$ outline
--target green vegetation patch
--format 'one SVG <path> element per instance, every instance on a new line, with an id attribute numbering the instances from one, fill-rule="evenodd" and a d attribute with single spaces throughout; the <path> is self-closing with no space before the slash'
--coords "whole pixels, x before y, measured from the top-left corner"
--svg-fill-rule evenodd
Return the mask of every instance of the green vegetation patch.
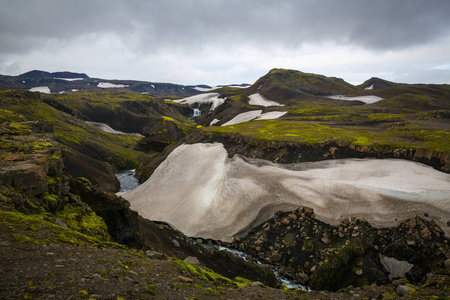
<path id="1" fill-rule="evenodd" d="M 417 124 L 412 123 L 405 125 L 395 126 L 385 129 L 370 128 L 328 124 L 324 124 L 315 122 L 302 122 L 294 120 L 263 120 L 243 123 L 231 126 L 213 127 L 204 128 L 203 131 L 218 135 L 226 135 L 237 134 L 250 137 L 258 140 L 262 140 L 282 142 L 295 142 L 313 145 L 319 145 L 326 142 L 333 141 L 345 141 L 358 147 L 369 146 L 384 148 L 385 147 L 408 148 L 421 148 L 430 149 L 442 152 L 450 152 L 450 131 L 430 128 L 424 128 Z"/>
<path id="2" fill-rule="evenodd" d="M 221 281 L 227 284 L 233 285 L 239 287 L 243 287 L 252 283 L 253 282 L 249 280 L 241 277 L 236 277 L 236 279 L 232 280 L 217 273 L 207 268 L 203 268 L 196 265 L 190 264 L 182 260 L 174 258 L 169 259 L 183 269 L 191 274 L 199 277 L 203 280 L 209 283 L 219 281 Z"/>
<path id="3" fill-rule="evenodd" d="M 58 225 L 54 224 L 53 218 L 48 214 L 36 214 L 28 215 L 20 212 L 12 211 L 0 211 L 0 229 L 10 226 L 18 227 L 23 229 L 23 233 L 16 233 L 16 239 L 22 242 L 42 244 L 64 243 L 68 243 L 73 245 L 84 246 L 90 245 L 99 247 L 107 244 L 122 247 L 121 245 L 107 241 L 97 235 L 97 236 L 88 235 L 69 228 L 62 227 Z"/>

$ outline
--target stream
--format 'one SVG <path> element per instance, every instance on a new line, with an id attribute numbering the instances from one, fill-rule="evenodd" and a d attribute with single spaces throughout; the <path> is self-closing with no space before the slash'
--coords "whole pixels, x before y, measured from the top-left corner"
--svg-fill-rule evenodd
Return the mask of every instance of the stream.
<path id="1" fill-rule="evenodd" d="M 120 192 L 125 192 L 133 189 L 139 186 L 140 184 L 138 179 L 134 177 L 135 172 L 134 168 L 133 170 L 128 170 L 115 173 L 115 175 L 118 179 L 120 183 Z"/>
<path id="2" fill-rule="evenodd" d="M 291 289 L 292 288 L 298 289 L 306 291 L 311 291 L 310 288 L 309 288 L 298 283 L 295 283 L 294 280 L 291 280 L 283 276 L 273 269 L 273 271 L 277 278 L 280 279 L 281 283 Z M 218 247 L 219 251 L 220 251 L 224 250 L 234 254 L 242 258 L 247 261 L 248 254 L 242 251 L 226 247 L 213 244 L 202 244 L 202 246 L 208 249 L 217 249 Z M 260 265 L 262 264 L 259 260 L 255 259 L 251 261 L 255 262 Z"/>
<path id="3" fill-rule="evenodd" d="M 128 170 L 116 173 L 115 174 L 120 182 L 120 192 L 125 192 L 134 189 L 140 185 L 139 181 L 134 176 L 136 170 Z M 310 291 L 310 289 L 300 284 L 296 283 L 292 280 L 286 278 L 281 275 L 275 270 L 273 270 L 275 275 L 280 279 L 281 283 L 289 288 L 296 288 L 301 290 Z M 218 247 L 219 251 L 225 250 L 239 256 L 245 260 L 247 260 L 248 254 L 242 251 L 213 244 L 202 244 L 202 246 L 209 249 L 213 249 Z M 263 264 L 258 260 L 254 260 L 258 264 Z"/>

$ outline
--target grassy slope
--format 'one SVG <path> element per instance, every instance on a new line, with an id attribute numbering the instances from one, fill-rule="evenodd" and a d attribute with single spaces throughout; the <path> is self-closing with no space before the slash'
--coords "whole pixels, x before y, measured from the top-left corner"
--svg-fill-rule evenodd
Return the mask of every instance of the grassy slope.
<path id="1" fill-rule="evenodd" d="M 442 152 L 450 152 L 450 124 L 449 120 L 450 102 L 450 87 L 446 85 L 397 85 L 390 88 L 363 91 L 355 89 L 347 94 L 358 95 L 378 95 L 387 99 L 368 105 L 349 105 L 344 101 L 324 103 L 313 101 L 307 101 L 291 102 L 283 107 L 261 108 L 265 111 L 281 110 L 290 112 L 280 119 L 274 120 L 254 121 L 226 127 L 210 127 L 202 130 L 218 135 L 225 134 L 239 134 L 261 140 L 296 142 L 310 144 L 318 144 L 329 141 L 344 141 L 357 146 L 364 146 L 406 148 L 421 148 L 430 149 Z M 284 86 L 290 88 L 304 81 L 308 90 L 315 81 L 329 81 L 320 76 L 286 70 L 272 70 L 268 75 L 273 73 L 277 76 L 268 78 L 275 84 L 283 85 L 281 78 L 287 79 Z M 246 91 L 235 92 L 231 99 L 240 101 L 244 98 Z M 345 88 L 345 84 L 336 79 L 335 81 Z M 249 110 L 247 105 L 243 103 L 242 108 Z"/>
<path id="2" fill-rule="evenodd" d="M 0 93 L 0 99 L 2 99 L 2 109 L 11 112 L 15 115 L 22 115 L 24 119 L 32 121 L 39 120 L 43 121 L 53 126 L 56 140 L 67 147 L 67 151 L 77 151 L 81 152 L 89 149 L 110 157 L 110 163 L 118 168 L 122 168 L 135 167 L 140 159 L 146 155 L 141 152 L 132 149 L 140 138 L 135 136 L 120 135 L 110 134 L 102 131 L 84 122 L 54 108 L 37 99 L 29 99 L 17 100 L 10 95 L 17 92 L 4 91 Z M 7 114 L 5 113 L 1 121 L 9 121 Z"/>

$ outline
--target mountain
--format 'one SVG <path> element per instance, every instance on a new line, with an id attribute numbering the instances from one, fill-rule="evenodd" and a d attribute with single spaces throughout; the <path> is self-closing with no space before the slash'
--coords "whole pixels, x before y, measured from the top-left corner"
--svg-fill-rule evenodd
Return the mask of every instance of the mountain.
<path id="1" fill-rule="evenodd" d="M 388 88 L 396 86 L 400 85 L 399 84 L 385 80 L 375 77 L 373 77 L 371 78 L 360 85 L 358 87 L 362 89 L 368 90 L 379 89 Z"/>
<path id="2" fill-rule="evenodd" d="M 16 77 L 21 78 L 59 78 L 72 79 L 88 78 L 90 77 L 83 73 L 75 73 L 66 71 L 64 72 L 54 72 L 52 73 L 44 71 L 37 70 L 33 70 L 19 75 Z"/>
<path id="3" fill-rule="evenodd" d="M 399 297 L 405 293 L 426 298 L 447 296 L 450 282 L 448 185 L 450 169 L 450 85 L 401 84 L 373 78 L 356 87 L 341 79 L 292 70 L 273 69 L 249 86 L 191 86 L 130 80 L 76 79 L 74 73 L 56 74 L 40 71 L 27 72 L 26 77 L 0 76 L 0 93 L 0 242 L 2 278 L 0 285 L 0 298 L 72 298 L 88 296 L 92 298 L 146 298 L 148 294 L 169 298 L 288 298 L 366 298 Z M 133 191 L 116 195 L 119 183 L 113 172 L 135 169 L 141 185 Z M 264 285 L 278 287 L 272 268 L 285 277 L 321 291 L 310 292 L 263 288 Z M 216 244 L 246 251 L 255 265 L 226 252 L 207 249 L 199 244 Z M 24 271 L 29 275 L 26 286 L 20 282 Z M 71 283 L 58 280 L 71 275 Z"/>
<path id="4" fill-rule="evenodd" d="M 0 76 L 0 90 L 9 90 L 24 89 L 34 91 L 39 91 L 49 93 L 60 93 L 82 91 L 101 91 L 113 89 L 157 96 L 168 96 L 185 97 L 202 93 L 194 87 L 196 86 L 187 86 L 169 83 L 160 83 L 143 81 L 127 80 L 114 80 L 95 78 L 91 78 L 87 75 L 83 73 L 63 72 L 49 72 L 37 70 L 33 70 L 22 74 L 18 76 Z"/>

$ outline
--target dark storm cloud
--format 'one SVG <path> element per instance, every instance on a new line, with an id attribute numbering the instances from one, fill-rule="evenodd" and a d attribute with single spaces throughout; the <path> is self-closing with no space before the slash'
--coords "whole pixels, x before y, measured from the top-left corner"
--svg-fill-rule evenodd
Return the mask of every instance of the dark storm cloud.
<path id="1" fill-rule="evenodd" d="M 309 43 L 332 42 L 339 44 L 346 44 L 376 50 L 400 49 L 422 44 L 449 36 L 450 28 L 450 1 L 416 0 L 339 1 L 335 0 L 309 1 L 237 1 L 191 0 L 137 1 L 101 0 L 79 1 L 35 0 L 31 1 L 15 0 L 2 0 L 0 14 L 0 55 L 7 53 L 25 53 L 44 46 L 49 42 L 63 43 L 72 41 L 79 37 L 89 35 L 97 36 L 110 35 L 120 39 L 134 51 L 155 51 L 172 47 L 182 51 L 195 50 L 212 44 L 227 45 L 231 47 L 235 44 L 248 44 L 262 49 L 271 45 L 282 47 L 295 47 Z"/>

